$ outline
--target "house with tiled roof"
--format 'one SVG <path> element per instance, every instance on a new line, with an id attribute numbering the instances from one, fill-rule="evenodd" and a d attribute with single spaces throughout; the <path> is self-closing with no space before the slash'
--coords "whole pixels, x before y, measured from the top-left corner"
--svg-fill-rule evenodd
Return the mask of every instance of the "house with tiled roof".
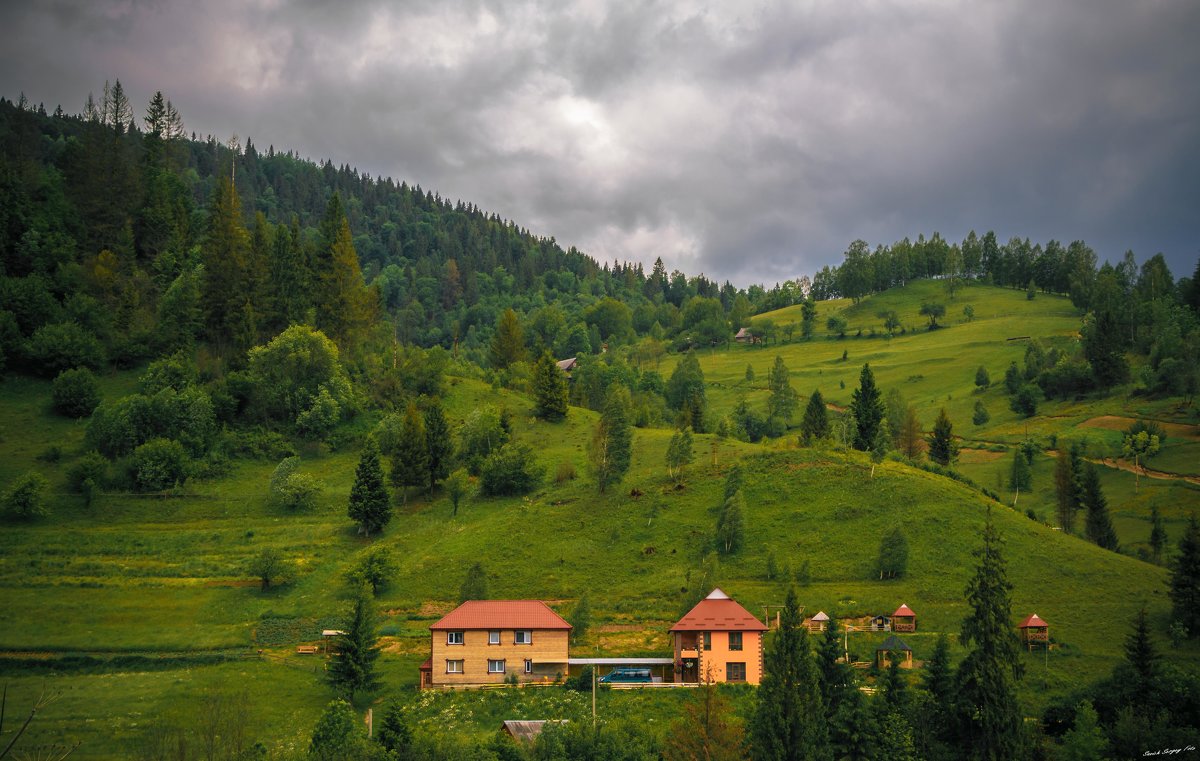
<path id="1" fill-rule="evenodd" d="M 540 600 L 481 600 L 464 602 L 431 626 L 431 656 L 421 667 L 420 688 L 470 687 L 504 683 L 515 678 L 517 682 L 549 682 L 568 673 L 568 642 L 571 625 Z"/>
<path id="2" fill-rule="evenodd" d="M 743 682 L 759 684 L 763 671 L 763 637 L 768 627 L 719 588 L 714 590 L 687 613 L 671 629 L 677 680 L 686 683 L 713 682 Z"/>

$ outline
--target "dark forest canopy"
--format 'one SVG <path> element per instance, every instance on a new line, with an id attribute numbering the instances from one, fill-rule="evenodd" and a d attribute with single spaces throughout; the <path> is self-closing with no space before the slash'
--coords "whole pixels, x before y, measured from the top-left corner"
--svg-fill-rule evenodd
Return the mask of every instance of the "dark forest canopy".
<path id="1" fill-rule="evenodd" d="M 841 265 L 771 287 L 753 285 L 745 289 L 666 269 L 660 259 L 648 274 L 639 263 L 602 263 L 465 202 L 452 202 L 422 188 L 283 152 L 186 134 L 181 115 L 160 93 L 139 118 L 117 81 L 78 116 L 0 99 L 0 263 L 7 314 L 0 318 L 0 334 L 11 368 L 30 358 L 26 344 L 44 327 L 73 323 L 67 339 L 90 348 L 93 362 L 133 363 L 201 341 L 227 356 L 266 342 L 292 323 L 316 324 L 345 348 L 373 339 L 451 349 L 484 366 L 493 329 L 505 308 L 520 316 L 532 357 L 547 349 L 557 356 L 582 355 L 649 336 L 677 347 L 725 340 L 755 314 L 813 299 L 861 298 L 916 278 L 943 278 L 951 292 L 969 279 L 1069 295 L 1082 312 L 1114 313 L 1115 324 L 1128 328 L 1124 347 L 1151 353 L 1155 330 L 1170 322 L 1183 341 L 1189 325 L 1174 312 L 1199 303 L 1194 280 L 1176 281 L 1159 255 L 1138 266 L 1130 252 L 1120 264 L 1097 269 L 1096 255 L 1084 242 L 1036 244 L 1015 237 L 1002 245 L 990 231 L 952 244 L 936 233 L 872 249 L 863 241 L 852 242 Z M 1131 293 L 1147 314 L 1131 313 Z"/>

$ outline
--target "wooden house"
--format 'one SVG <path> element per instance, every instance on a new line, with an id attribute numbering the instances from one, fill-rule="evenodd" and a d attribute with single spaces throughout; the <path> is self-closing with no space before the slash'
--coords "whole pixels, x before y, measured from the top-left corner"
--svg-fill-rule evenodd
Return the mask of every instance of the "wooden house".
<path id="1" fill-rule="evenodd" d="M 1048 624 L 1034 612 L 1018 625 L 1021 642 L 1031 649 L 1034 645 L 1047 646 L 1049 643 Z"/>
<path id="2" fill-rule="evenodd" d="M 818 613 L 810 618 L 805 620 L 804 624 L 810 632 L 821 632 L 826 630 L 830 621 L 830 617 L 823 611 L 819 611 Z"/>
<path id="3" fill-rule="evenodd" d="M 760 683 L 763 669 L 763 636 L 768 627 L 718 588 L 695 606 L 670 629 L 673 641 L 675 667 L 678 681 L 695 684 L 703 681 Z"/>
<path id="4" fill-rule="evenodd" d="M 519 682 L 548 682 L 568 672 L 568 640 L 571 626 L 543 602 L 534 600 L 466 601 L 431 626 L 431 656 L 420 668 L 420 688 L 443 687 L 465 687 L 504 683 L 514 677 Z"/>
<path id="5" fill-rule="evenodd" d="M 876 666 L 881 669 L 887 668 L 890 664 L 891 653 L 897 653 L 901 658 L 900 668 L 911 669 L 913 666 L 913 656 L 912 649 L 898 637 L 893 634 L 876 648 Z"/>
<path id="6" fill-rule="evenodd" d="M 871 631 L 891 631 L 891 621 L 889 617 L 882 615 L 872 617 L 869 621 L 868 626 Z"/>
<path id="7" fill-rule="evenodd" d="M 917 628 L 916 615 L 906 604 L 902 604 L 892 615 L 891 626 L 892 631 L 899 632 L 915 632 Z"/>
<path id="8" fill-rule="evenodd" d="M 749 343 L 751 344 L 758 343 L 758 338 L 753 333 L 750 328 L 743 327 L 738 330 L 734 337 L 734 340 L 739 343 Z"/>
<path id="9" fill-rule="evenodd" d="M 577 357 L 573 357 L 571 358 L 557 361 L 556 364 L 560 370 L 562 370 L 569 378 L 572 372 L 578 365 Z"/>

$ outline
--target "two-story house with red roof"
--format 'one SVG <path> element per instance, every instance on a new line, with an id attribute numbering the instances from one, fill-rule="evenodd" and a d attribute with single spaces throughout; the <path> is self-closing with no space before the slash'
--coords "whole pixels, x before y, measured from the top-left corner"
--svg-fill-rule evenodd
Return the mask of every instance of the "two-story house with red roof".
<path id="1" fill-rule="evenodd" d="M 572 626 L 540 600 L 487 600 L 464 602 L 431 626 L 431 656 L 421 667 L 420 688 L 464 687 L 503 683 L 514 678 L 519 682 L 552 681 L 568 672 L 568 640 Z"/>
<path id="2" fill-rule="evenodd" d="M 763 637 L 768 627 L 718 588 L 695 606 L 671 628 L 678 680 L 685 683 L 712 682 L 745 682 L 756 685 L 760 683 L 763 671 Z"/>

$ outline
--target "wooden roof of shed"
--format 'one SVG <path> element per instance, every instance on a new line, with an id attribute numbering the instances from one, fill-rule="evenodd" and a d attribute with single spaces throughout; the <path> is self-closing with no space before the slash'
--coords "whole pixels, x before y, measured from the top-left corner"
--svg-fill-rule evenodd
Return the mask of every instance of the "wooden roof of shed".
<path id="1" fill-rule="evenodd" d="M 913 649 L 895 635 L 891 635 L 878 646 L 876 647 L 876 651 L 911 651 Z"/>
<path id="2" fill-rule="evenodd" d="M 915 617 L 915 612 L 905 604 L 903 604 L 891 615 L 894 617 Z"/>
<path id="3" fill-rule="evenodd" d="M 464 602 L 441 619 L 430 626 L 432 630 L 570 630 L 572 626 L 540 600 L 480 600 Z"/>
<path id="4" fill-rule="evenodd" d="M 504 720 L 501 728 L 516 740 L 521 742 L 532 743 L 542 731 L 548 722 L 547 720 Z M 553 720 L 548 723 L 564 724 L 566 720 Z"/>

